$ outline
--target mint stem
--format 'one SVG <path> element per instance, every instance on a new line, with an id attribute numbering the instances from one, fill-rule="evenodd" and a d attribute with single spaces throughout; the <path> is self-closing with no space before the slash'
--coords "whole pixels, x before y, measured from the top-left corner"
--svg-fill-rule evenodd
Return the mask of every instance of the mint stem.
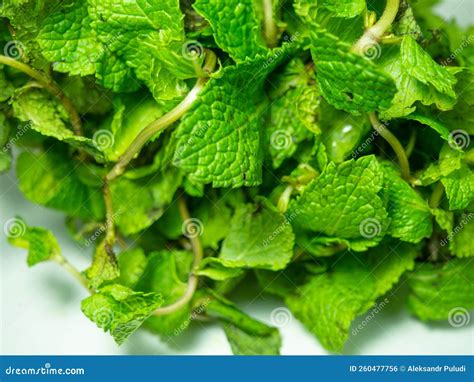
<path id="1" fill-rule="evenodd" d="M 0 55 L 0 63 L 9 66 L 26 74 L 36 80 L 50 93 L 57 98 L 64 106 L 69 116 L 74 133 L 78 136 L 82 136 L 82 125 L 80 117 L 71 101 L 63 92 L 57 84 L 52 79 L 47 77 L 43 74 L 27 65 L 10 57 Z"/>
<path id="2" fill-rule="evenodd" d="M 156 309 L 153 314 L 157 316 L 166 315 L 175 312 L 190 302 L 197 288 L 199 278 L 194 272 L 199 268 L 203 255 L 203 247 L 199 235 L 192 235 L 189 239 L 192 246 L 194 257 L 192 268 L 188 281 L 186 290 L 182 296 L 175 302 L 167 306 Z M 180 216 L 184 222 L 189 221 L 191 218 L 184 198 L 181 196 L 178 200 L 178 205 Z"/>
<path id="3" fill-rule="evenodd" d="M 371 27 L 367 29 L 360 39 L 354 44 L 352 48 L 352 52 L 362 55 L 366 51 L 368 46 L 372 46 L 378 43 L 381 39 L 384 34 L 394 21 L 399 9 L 400 0 L 387 0 L 385 9 L 382 15 L 378 21 Z"/>
<path id="4" fill-rule="evenodd" d="M 60 256 L 54 259 L 54 260 L 67 271 L 83 286 L 92 294 L 96 293 L 91 289 L 89 287 L 87 279 L 65 258 L 62 256 Z"/>
<path id="5" fill-rule="evenodd" d="M 165 129 L 181 118 L 192 106 L 197 98 L 198 95 L 209 79 L 209 77 L 202 77 L 197 80 L 196 84 L 180 104 L 179 104 L 169 112 L 157 120 L 152 122 L 141 131 L 112 169 L 107 175 L 106 178 L 109 182 L 121 175 L 129 163 L 141 150 L 148 141 L 151 138 L 159 132 Z M 215 55 L 212 51 L 208 51 L 206 58 L 206 62 L 203 68 L 204 72 L 208 74 L 212 72 L 216 64 L 217 60 Z"/>
<path id="6" fill-rule="evenodd" d="M 442 183 L 438 182 L 435 187 L 431 195 L 429 202 L 430 207 L 434 209 L 439 207 L 440 204 L 444 195 L 444 187 Z"/>
<path id="7" fill-rule="evenodd" d="M 264 22 L 264 33 L 267 44 L 269 48 L 274 48 L 277 44 L 277 30 L 274 19 L 273 11 L 273 7 L 272 0 L 263 0 Z"/>
<path id="8" fill-rule="evenodd" d="M 376 114 L 373 112 L 368 114 L 373 127 L 390 145 L 394 151 L 398 159 L 402 177 L 409 182 L 411 181 L 410 168 L 408 158 L 405 151 L 403 147 L 397 138 L 389 131 L 385 125 L 381 123 Z"/>

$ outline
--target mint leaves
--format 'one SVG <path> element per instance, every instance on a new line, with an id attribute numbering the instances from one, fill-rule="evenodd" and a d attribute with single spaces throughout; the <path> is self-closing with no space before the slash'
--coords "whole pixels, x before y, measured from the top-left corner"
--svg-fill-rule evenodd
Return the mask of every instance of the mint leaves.
<path id="1" fill-rule="evenodd" d="M 472 47 L 462 45 L 469 33 L 452 23 L 444 25 L 425 3 L 400 6 L 391 0 L 376 6 L 361 0 L 278 1 L 70 0 L 57 3 L 22 0 L 1 3 L 0 44 L 0 173 L 17 177 L 19 189 L 29 201 L 64 214 L 71 238 L 58 236 L 46 228 L 29 226 L 30 216 L 16 217 L 13 205 L 3 229 L 10 243 L 25 250 L 29 267 L 52 260 L 85 288 L 81 312 L 121 346 L 138 329 L 149 331 L 167 341 L 193 327 L 218 325 L 229 341 L 229 351 L 241 355 L 279 355 L 285 338 L 273 316 L 258 321 L 237 306 L 234 292 L 245 289 L 252 302 L 267 293 L 277 296 L 285 312 L 299 320 L 329 352 L 344 352 L 354 321 L 397 298 L 405 298 L 412 315 L 424 321 L 446 320 L 454 327 L 460 326 L 459 315 L 474 307 L 472 268 L 474 223 L 473 74 Z M 91 263 L 80 270 L 68 261 L 59 244 L 76 239 L 79 250 Z"/>

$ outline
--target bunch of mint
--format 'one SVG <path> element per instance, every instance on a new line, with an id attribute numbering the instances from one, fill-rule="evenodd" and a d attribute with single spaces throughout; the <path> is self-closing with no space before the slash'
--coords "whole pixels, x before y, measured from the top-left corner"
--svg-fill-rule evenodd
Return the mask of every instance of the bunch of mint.
<path id="1" fill-rule="evenodd" d="M 79 273 L 62 253 L 52 231 L 27 225 L 28 217 L 12 217 L 4 227 L 11 244 L 28 249 L 28 265 L 53 260 L 69 272 L 91 293 L 80 305 L 84 314 L 121 344 L 140 326 L 160 336 L 180 335 L 197 320 L 214 320 L 222 324 L 234 354 L 279 354 L 281 339 L 278 329 L 291 313 L 331 352 L 341 352 L 356 316 L 363 315 L 388 294 L 408 286 L 408 308 L 422 320 L 448 320 L 454 328 L 468 323 L 474 303 L 474 151 L 470 145 L 474 119 L 474 29 L 465 30 L 436 16 L 431 8 L 436 1 L 290 0 L 68 0 L 60 1 L 4 0 L 1 6 L 0 107 L 0 169 L 9 170 L 14 152 L 20 191 L 31 201 L 64 212 L 68 229 L 92 260 L 89 268 Z M 246 315 L 230 300 L 242 285 L 281 297 L 286 306 L 274 311 L 268 325 Z"/>

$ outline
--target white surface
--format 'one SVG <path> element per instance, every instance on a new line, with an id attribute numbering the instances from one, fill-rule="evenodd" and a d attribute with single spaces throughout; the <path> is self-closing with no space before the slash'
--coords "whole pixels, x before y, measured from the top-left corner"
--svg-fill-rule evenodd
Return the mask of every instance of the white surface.
<path id="1" fill-rule="evenodd" d="M 218 326 L 208 324 L 202 327 L 198 324 L 182 336 L 161 340 L 145 331 L 139 331 L 122 347 L 117 347 L 109 335 L 102 332 L 80 312 L 80 301 L 87 296 L 85 291 L 61 269 L 56 264 L 41 264 L 29 269 L 26 264 L 24 251 L 8 245 L 2 231 L 0 246 L 1 283 L 0 304 L 1 327 L 0 332 L 0 350 L 2 354 L 219 354 L 231 354 L 223 331 Z M 446 324 L 427 325 L 411 318 L 405 309 L 403 300 L 404 290 L 403 285 L 394 296 L 389 296 L 390 303 L 361 331 L 350 339 L 346 348 L 346 354 L 472 354 L 474 349 L 473 327 L 474 317 L 469 327 L 453 328 Z M 0 176 L 0 229 L 8 219 L 18 215 L 26 218 L 29 224 L 47 227 L 53 231 L 59 240 L 64 254 L 80 269 L 86 268 L 91 255 L 71 240 L 64 227 L 63 215 L 34 205 L 24 199 L 17 189 L 16 182 L 11 174 Z M 304 329 L 294 318 L 281 329 L 283 340 L 282 354 L 326 354 L 315 338 Z M 269 323 L 272 310 L 282 305 L 281 301 L 265 296 L 255 296 L 250 290 L 236 298 L 242 308 L 255 317 Z M 472 21 L 473 7 L 472 0 L 453 0 L 439 7 L 439 11 L 449 18 L 458 14 L 464 25 Z"/>

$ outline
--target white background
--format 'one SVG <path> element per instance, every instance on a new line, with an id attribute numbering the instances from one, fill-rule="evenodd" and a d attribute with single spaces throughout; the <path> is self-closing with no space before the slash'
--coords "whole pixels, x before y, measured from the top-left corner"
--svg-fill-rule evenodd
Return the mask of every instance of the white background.
<path id="1" fill-rule="evenodd" d="M 80 301 L 87 296 L 85 291 L 64 271 L 54 264 L 45 263 L 31 268 L 26 267 L 25 251 L 9 246 L 2 231 L 0 246 L 1 280 L 1 306 L 0 350 L 2 354 L 213 354 L 232 354 L 224 334 L 218 325 L 210 324 L 205 325 L 197 324 L 182 336 L 162 339 L 143 331 L 136 332 L 124 346 L 118 348 L 110 336 L 96 327 L 80 312 Z M 404 305 L 405 286 L 401 285 L 395 295 L 388 295 L 390 303 L 377 314 L 363 330 L 349 340 L 345 350 L 345 354 L 472 354 L 474 349 L 473 322 L 467 327 L 453 328 L 447 323 L 428 324 L 420 322 L 410 316 Z M 62 214 L 36 206 L 29 202 L 19 193 L 14 175 L 10 174 L 0 176 L 0 227 L 9 219 L 17 215 L 25 217 L 30 225 L 48 227 L 58 238 L 64 254 L 81 270 L 88 266 L 90 254 L 71 240 L 64 227 L 64 218 Z M 281 330 L 283 341 L 282 354 L 327 354 L 315 339 L 296 319 L 291 319 Z M 272 310 L 281 306 L 281 301 L 267 296 L 255 296 L 254 292 L 247 290 L 234 298 L 240 307 L 255 317 L 269 323 Z M 453 0 L 445 2 L 437 9 L 448 18 L 455 17 L 465 25 L 473 20 L 473 0 Z"/>

